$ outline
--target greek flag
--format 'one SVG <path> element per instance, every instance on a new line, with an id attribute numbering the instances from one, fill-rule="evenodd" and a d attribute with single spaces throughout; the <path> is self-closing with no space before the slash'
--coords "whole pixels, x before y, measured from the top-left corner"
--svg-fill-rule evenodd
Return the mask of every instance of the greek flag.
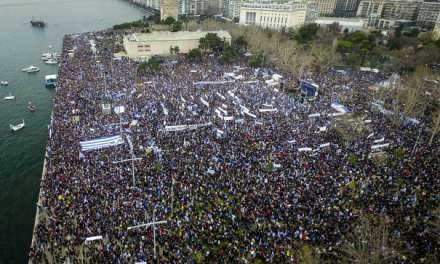
<path id="1" fill-rule="evenodd" d="M 124 141 L 120 135 L 116 136 L 114 136 L 96 139 L 88 141 L 81 141 L 80 143 L 81 147 L 81 151 L 86 151 L 95 150 L 99 149 L 118 145 L 124 143 Z"/>

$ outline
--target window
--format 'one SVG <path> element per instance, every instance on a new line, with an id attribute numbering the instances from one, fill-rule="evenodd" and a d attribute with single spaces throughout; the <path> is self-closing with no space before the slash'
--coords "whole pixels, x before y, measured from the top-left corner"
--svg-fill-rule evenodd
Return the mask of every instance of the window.
<path id="1" fill-rule="evenodd" d="M 256 13 L 254 12 L 246 12 L 246 22 L 244 23 L 249 24 L 255 24 L 256 17 Z"/>

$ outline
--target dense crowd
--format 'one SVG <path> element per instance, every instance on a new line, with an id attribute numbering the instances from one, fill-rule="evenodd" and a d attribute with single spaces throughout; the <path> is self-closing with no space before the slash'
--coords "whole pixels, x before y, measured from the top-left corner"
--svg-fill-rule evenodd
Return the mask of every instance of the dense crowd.
<path id="1" fill-rule="evenodd" d="M 128 229 L 133 226 L 154 221 L 168 221 L 155 226 L 158 262 L 179 263 L 195 261 L 211 262 L 244 263 L 256 258 L 266 262 L 288 263 L 296 261 L 296 242 L 302 242 L 316 246 L 329 256 L 344 242 L 344 237 L 360 214 L 384 214 L 392 217 L 391 233 L 405 242 L 404 248 L 422 255 L 439 249 L 438 241 L 419 219 L 432 220 L 431 210 L 438 202 L 439 145 L 436 140 L 432 146 L 427 145 L 428 137 L 421 124 L 398 124 L 370 105 L 368 87 L 389 77 L 383 73 L 329 70 L 326 74 L 306 76 L 319 86 L 317 97 L 312 101 L 284 91 L 299 84 L 287 75 L 267 83 L 276 71 L 264 68 L 258 73 L 241 60 L 230 64 L 220 64 L 215 56 L 205 56 L 197 63 L 180 56 L 164 61 L 159 72 L 138 72 L 139 62 L 125 58 L 116 58 L 112 55 L 120 49 L 120 34 L 111 31 L 65 36 L 60 70 L 47 149 L 47 174 L 41 183 L 40 217 L 29 257 L 37 264 L 52 258 L 56 264 L 68 259 L 77 263 L 87 258 L 91 263 L 129 263 L 153 261 L 153 226 Z M 366 132 L 347 141 L 335 127 L 336 119 L 356 112 Z M 92 151 L 82 151 L 79 142 L 121 134 L 125 144 Z M 389 155 L 385 164 L 373 159 L 375 144 L 390 144 L 380 147 L 383 155 Z M 103 103 L 126 107 L 123 113 L 106 113 L 102 108 Z M 133 142 L 135 160 L 134 165 L 135 186 L 132 184 L 132 162 L 114 162 L 132 158 L 128 140 Z M 350 113 L 339 112 L 330 106 L 332 102 L 340 102 Z M 86 237 L 103 236 L 98 240 L 86 242 Z M 399 158 L 395 150 L 401 150 L 406 154 Z M 358 98 L 348 97 L 356 90 Z"/>

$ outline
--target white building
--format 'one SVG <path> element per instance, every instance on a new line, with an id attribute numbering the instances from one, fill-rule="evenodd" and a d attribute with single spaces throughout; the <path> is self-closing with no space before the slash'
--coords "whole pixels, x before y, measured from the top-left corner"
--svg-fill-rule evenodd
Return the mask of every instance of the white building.
<path id="1" fill-rule="evenodd" d="M 432 38 L 435 40 L 439 40 L 440 38 L 440 14 L 439 14 L 432 33 Z"/>
<path id="2" fill-rule="evenodd" d="M 180 4 L 179 6 L 178 0 L 161 0 L 160 3 L 160 16 L 161 20 L 164 20 L 169 17 L 173 17 L 176 21 L 178 18 Z"/>
<path id="3" fill-rule="evenodd" d="M 283 4 L 276 4 L 254 3 L 245 3 L 240 5 L 240 12 L 239 23 L 243 25 L 255 25 L 269 28 L 277 30 L 281 30 L 283 28 L 295 28 L 310 22 L 314 21 L 318 14 L 318 10 L 315 6 L 294 2 Z"/>
<path id="4" fill-rule="evenodd" d="M 368 25 L 374 27 L 386 29 L 395 27 L 403 23 L 415 22 L 417 18 L 418 13 L 423 1 L 421 0 L 362 0 L 359 5 L 357 13 L 357 16 L 362 17 L 366 17 L 368 20 Z"/>
<path id="5" fill-rule="evenodd" d="M 185 31 L 176 32 L 162 31 L 155 31 L 151 33 L 137 33 L 128 35 L 123 38 L 123 43 L 125 51 L 128 57 L 135 58 L 147 59 L 154 55 L 171 55 L 171 48 L 178 47 L 180 53 L 186 53 L 192 49 L 199 47 L 199 39 L 203 37 L 208 33 L 215 33 L 222 39 L 230 43 L 231 37 L 227 31 L 197 31 L 193 32 Z"/>
<path id="6" fill-rule="evenodd" d="M 160 10 L 160 0 L 132 0 L 133 3 L 139 4 L 146 7 L 153 8 L 153 9 Z"/>
<path id="7" fill-rule="evenodd" d="M 417 24 L 424 27 L 431 29 L 434 27 L 438 16 L 440 13 L 440 2 L 423 2 L 418 13 L 417 20 Z"/>
<path id="8" fill-rule="evenodd" d="M 327 26 L 336 23 L 341 27 L 341 31 L 343 31 L 346 29 L 350 32 L 356 31 L 363 30 L 366 25 L 366 19 L 358 18 L 350 18 L 330 17 L 320 17 L 315 20 L 315 23 L 319 24 L 321 26 Z"/>
<path id="9" fill-rule="evenodd" d="M 228 9 L 227 13 L 228 15 L 226 16 L 232 19 L 239 19 L 240 15 L 240 7 L 243 2 L 238 0 L 229 0 L 228 5 L 228 6 L 224 8 L 226 8 Z"/>

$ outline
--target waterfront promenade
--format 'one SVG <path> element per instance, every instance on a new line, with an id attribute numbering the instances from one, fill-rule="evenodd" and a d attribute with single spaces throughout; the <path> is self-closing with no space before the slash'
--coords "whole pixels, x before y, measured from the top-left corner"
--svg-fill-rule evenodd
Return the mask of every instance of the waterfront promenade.
<path id="1" fill-rule="evenodd" d="M 138 63 L 127 58 L 116 58 L 112 55 L 121 51 L 122 32 L 108 30 L 64 37 L 58 85 L 54 101 L 52 129 L 48 144 L 46 173 L 41 185 L 40 201 L 46 215 L 36 222 L 35 239 L 30 252 L 30 259 L 35 263 L 46 261 L 56 263 L 88 261 L 92 263 L 178 262 L 214 262 L 220 259 L 232 263 L 255 261 L 286 263 L 298 261 L 298 251 L 301 244 L 319 246 L 323 253 L 334 258 L 356 219 L 363 214 L 386 214 L 396 220 L 390 226 L 393 235 L 400 234 L 411 222 L 421 218 L 431 218 L 432 198 L 439 179 L 434 177 L 439 165 L 435 161 L 418 163 L 418 159 L 439 151 L 439 145 L 420 144 L 413 155 L 398 160 L 396 150 L 411 151 L 416 141 L 427 142 L 427 137 L 415 125 L 393 123 L 379 110 L 372 109 L 368 87 L 388 78 L 387 74 L 350 70 L 343 74 L 333 70 L 308 77 L 319 86 L 319 95 L 312 101 L 282 91 L 280 82 L 289 87 L 297 86 L 297 80 L 274 69 L 262 69 L 258 72 L 244 59 L 222 64 L 216 56 L 204 55 L 198 62 L 190 61 L 183 54 L 164 60 L 158 72 L 141 70 Z M 347 140 L 335 128 L 336 118 L 356 112 L 365 130 L 355 138 Z M 428 250 L 435 240 L 431 234 L 419 229 L 412 230 L 405 238 L 406 246 Z M 392 162 L 385 166 L 371 158 L 379 146 Z M 103 109 L 103 104 L 110 104 L 112 110 Z M 359 97 L 352 96 L 354 90 Z"/>

